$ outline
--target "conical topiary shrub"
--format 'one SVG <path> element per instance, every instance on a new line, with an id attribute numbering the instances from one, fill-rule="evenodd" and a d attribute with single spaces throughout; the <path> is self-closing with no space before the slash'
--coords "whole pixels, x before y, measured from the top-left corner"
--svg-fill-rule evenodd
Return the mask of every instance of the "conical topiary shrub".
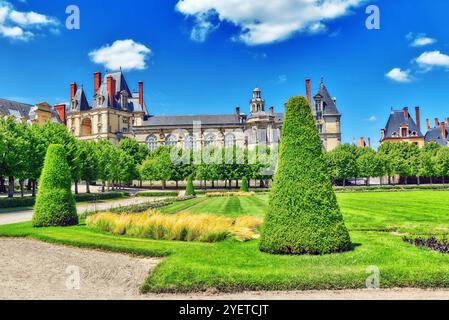
<path id="1" fill-rule="evenodd" d="M 275 175 L 270 198 L 269 210 L 266 216 L 261 238 L 260 249 L 265 252 L 279 254 L 325 254 L 349 250 L 351 245 L 349 234 L 345 226 L 328 173 L 320 140 L 308 101 L 302 97 L 294 97 L 289 100 L 286 109 L 282 133 L 277 171 Z"/>
<path id="2" fill-rule="evenodd" d="M 248 192 L 249 190 L 248 180 L 247 177 L 243 177 L 241 186 L 240 191 L 244 192 Z"/>
<path id="3" fill-rule="evenodd" d="M 187 179 L 186 193 L 184 194 L 187 196 L 195 196 L 196 194 L 193 184 L 193 180 L 191 176 L 190 175 Z"/>
<path id="4" fill-rule="evenodd" d="M 78 224 L 78 218 L 76 208 L 76 204 L 73 196 L 71 190 L 72 181 L 69 166 L 67 162 L 65 148 L 60 145 L 50 145 L 47 151 L 41 176 L 39 182 L 39 189 L 34 209 L 33 224 L 34 227 L 67 226 Z"/>

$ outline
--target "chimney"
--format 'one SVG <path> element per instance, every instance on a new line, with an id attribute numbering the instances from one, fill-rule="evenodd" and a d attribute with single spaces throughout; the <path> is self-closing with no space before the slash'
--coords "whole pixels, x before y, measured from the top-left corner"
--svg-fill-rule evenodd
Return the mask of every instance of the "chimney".
<path id="1" fill-rule="evenodd" d="M 361 137 L 360 140 L 360 148 L 365 148 L 366 144 L 365 143 L 364 137 Z"/>
<path id="2" fill-rule="evenodd" d="M 241 110 L 239 106 L 237 106 L 236 109 L 236 113 L 239 117 L 241 113 Z"/>
<path id="3" fill-rule="evenodd" d="M 54 106 L 54 110 L 58 113 L 59 117 L 64 124 L 66 124 L 66 105 L 64 104 L 59 104 Z"/>
<path id="4" fill-rule="evenodd" d="M 382 130 L 381 128 L 381 140 L 382 142 L 385 138 L 385 131 L 387 131 L 383 128 Z"/>
<path id="5" fill-rule="evenodd" d="M 435 118 L 435 126 L 436 128 L 440 126 L 440 123 L 438 118 Z"/>
<path id="6" fill-rule="evenodd" d="M 139 103 L 142 107 L 144 103 L 143 94 L 143 82 L 141 81 L 140 80 L 138 84 L 139 88 Z"/>
<path id="7" fill-rule="evenodd" d="M 94 75 L 94 95 L 96 95 L 100 87 L 101 83 L 101 79 L 102 75 L 101 72 L 95 72 Z"/>
<path id="8" fill-rule="evenodd" d="M 112 76 L 108 76 L 107 79 L 107 85 L 109 101 L 109 104 L 111 107 L 114 106 L 114 100 L 116 88 L 115 87 L 115 81 L 113 77 Z"/>
<path id="9" fill-rule="evenodd" d="M 447 138 L 446 130 L 446 126 L 445 122 L 442 122 L 441 125 L 442 134 L 442 138 L 445 139 Z"/>
<path id="10" fill-rule="evenodd" d="M 430 120 L 428 119 L 426 119 L 426 132 L 429 132 L 431 128 L 430 127 Z"/>
<path id="11" fill-rule="evenodd" d="M 447 125 L 449 128 L 449 117 L 447 120 Z"/>
<path id="12" fill-rule="evenodd" d="M 371 138 L 368 138 L 368 147 L 371 148 L 372 147 L 371 142 Z"/>
<path id="13" fill-rule="evenodd" d="M 409 111 L 408 107 L 404 107 L 403 111 L 404 113 L 404 118 L 407 119 L 409 118 Z"/>
<path id="14" fill-rule="evenodd" d="M 71 85 L 71 100 L 73 99 L 76 93 L 77 89 L 77 85 L 74 81 Z"/>
<path id="15" fill-rule="evenodd" d="M 420 107 L 418 106 L 417 105 L 415 109 L 416 119 L 416 124 L 418 128 L 419 131 L 421 131 L 421 127 L 420 112 Z"/>
<path id="16" fill-rule="evenodd" d="M 310 106 L 311 104 L 311 81 L 310 79 L 306 79 L 306 85 L 307 99 L 309 103 Z"/>
<path id="17" fill-rule="evenodd" d="M 272 105 L 269 109 L 270 114 L 274 114 L 274 108 Z"/>

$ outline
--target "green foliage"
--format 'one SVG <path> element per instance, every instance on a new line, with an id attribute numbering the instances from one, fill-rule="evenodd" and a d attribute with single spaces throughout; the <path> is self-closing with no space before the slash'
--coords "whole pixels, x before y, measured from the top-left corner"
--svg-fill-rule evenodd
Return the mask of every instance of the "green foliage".
<path id="1" fill-rule="evenodd" d="M 34 227 L 67 226 L 78 224 L 78 219 L 75 201 L 71 191 L 72 180 L 70 174 L 70 169 L 68 165 L 66 153 L 63 146 L 59 145 L 50 145 L 45 158 L 44 165 L 40 181 L 40 186 L 34 209 L 33 224 Z"/>
<path id="2" fill-rule="evenodd" d="M 290 99 L 287 105 L 282 132 L 282 139 L 279 153 L 278 168 L 274 180 L 268 212 L 266 216 L 260 245 L 260 249 L 265 252 L 287 254 L 324 254 L 349 250 L 351 245 L 349 234 L 344 224 L 343 219 L 328 173 L 319 135 L 309 106 L 306 99 L 302 97 L 295 97 Z"/>
<path id="3" fill-rule="evenodd" d="M 325 157 L 327 165 L 327 169 L 330 175 L 333 180 L 342 179 L 345 184 L 345 179 L 353 178 L 358 175 L 358 166 L 357 162 L 358 148 L 354 146 L 347 144 L 343 144 L 331 151 L 326 153 Z"/>
<path id="4" fill-rule="evenodd" d="M 249 186 L 248 179 L 247 177 L 243 177 L 240 190 L 243 192 L 249 192 Z"/>
<path id="5" fill-rule="evenodd" d="M 186 193 L 184 194 L 187 196 L 194 196 L 196 195 L 193 183 L 193 180 L 191 176 L 190 175 L 187 179 Z"/>

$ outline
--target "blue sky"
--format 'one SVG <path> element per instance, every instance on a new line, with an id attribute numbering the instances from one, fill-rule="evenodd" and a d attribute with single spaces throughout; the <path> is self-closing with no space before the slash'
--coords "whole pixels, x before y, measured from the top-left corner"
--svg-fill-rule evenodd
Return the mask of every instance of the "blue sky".
<path id="1" fill-rule="evenodd" d="M 151 114 L 208 113 L 231 113 L 238 104 L 247 112 L 251 91 L 256 85 L 261 87 L 268 106 L 273 105 L 277 111 L 282 111 L 284 102 L 292 95 L 305 95 L 304 80 L 310 76 L 315 92 L 322 76 L 331 94 L 337 97 L 342 117 L 343 142 L 350 142 L 363 136 L 378 140 L 391 108 L 422 106 L 422 118 L 449 118 L 447 93 L 449 85 L 449 24 L 446 17 L 449 5 L 446 0 L 416 0 L 374 1 L 352 0 L 323 0 L 320 4 L 303 0 L 279 0 L 266 3 L 256 0 L 171 0 L 149 1 L 51 0 L 0 0 L 0 97 L 31 103 L 46 101 L 52 104 L 69 100 L 69 84 L 74 80 L 86 89 L 89 99 L 93 94 L 93 73 L 123 64 L 130 88 L 136 88 L 139 80 L 145 81 L 145 98 Z M 367 30 L 365 8 L 372 3 L 380 8 L 380 30 Z M 80 30 L 68 30 L 65 26 L 67 5 L 76 4 L 80 10 Z"/>

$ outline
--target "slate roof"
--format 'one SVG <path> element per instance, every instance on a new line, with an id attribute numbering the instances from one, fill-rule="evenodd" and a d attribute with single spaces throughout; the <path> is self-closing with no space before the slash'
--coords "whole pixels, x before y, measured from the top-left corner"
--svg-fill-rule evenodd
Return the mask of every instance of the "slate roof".
<path id="1" fill-rule="evenodd" d="M 29 115 L 30 111 L 33 106 L 32 105 L 4 99 L 0 99 L 0 114 L 7 116 L 22 117 L 28 120 L 30 119 Z"/>
<path id="2" fill-rule="evenodd" d="M 90 107 L 85 94 L 84 91 L 85 90 L 81 87 L 82 88 L 78 88 L 75 94 L 74 98 L 77 103 L 76 106 L 75 110 L 70 110 L 73 112 L 77 112 L 86 111 L 90 109 Z"/>
<path id="3" fill-rule="evenodd" d="M 321 96 L 322 99 L 324 104 L 323 115 L 340 115 L 335 102 L 334 101 L 334 100 L 329 93 L 323 81 L 321 81 L 319 90 L 315 97 Z"/>
<path id="4" fill-rule="evenodd" d="M 423 137 L 422 131 L 420 131 L 412 117 L 405 118 L 404 111 L 402 110 L 393 110 L 391 113 L 385 129 L 385 138 L 394 138 L 393 133 L 396 133 L 399 138 L 401 126 L 405 124 L 408 126 L 410 136 L 412 132 L 416 132 L 418 137 Z"/>
<path id="5" fill-rule="evenodd" d="M 28 104 L 4 99 L 0 99 L 0 115 L 7 116 L 12 116 L 19 120 L 23 118 L 27 121 L 34 120 L 36 115 L 35 110 L 35 106 Z M 51 107 L 52 118 L 51 116 L 51 121 L 60 123 L 62 122 L 57 112 Z"/>
<path id="6" fill-rule="evenodd" d="M 425 142 L 427 143 L 431 142 L 435 142 L 439 144 L 444 146 L 448 146 L 448 142 L 449 140 L 448 138 L 444 139 L 442 137 L 442 131 L 441 126 L 432 129 L 426 133 L 425 138 Z M 449 137 L 449 130 L 447 127 L 446 130 L 446 137 Z"/>

